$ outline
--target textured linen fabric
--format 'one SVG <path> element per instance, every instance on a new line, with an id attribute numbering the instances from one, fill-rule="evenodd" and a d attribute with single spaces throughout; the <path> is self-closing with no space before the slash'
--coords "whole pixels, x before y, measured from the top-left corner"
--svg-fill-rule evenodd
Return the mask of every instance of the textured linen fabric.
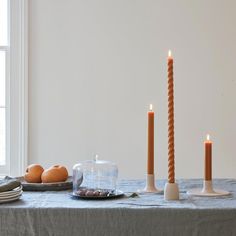
<path id="1" fill-rule="evenodd" d="M 1 192 L 10 191 L 16 188 L 21 186 L 21 182 L 13 178 L 11 178 L 7 176 L 8 177 L 3 178 L 5 179 L 0 180 L 0 194 Z"/>
<path id="2" fill-rule="evenodd" d="M 96 235 L 102 236 L 111 235 L 133 235 L 137 236 L 142 235 L 174 235 L 189 236 L 193 235 L 214 236 L 221 235 L 225 236 L 230 235 L 236 235 L 236 180 L 230 179 L 219 179 L 214 181 L 215 188 L 231 191 L 231 195 L 223 197 L 213 197 L 209 198 L 195 197 L 191 197 L 186 194 L 186 191 L 193 188 L 201 188 L 202 184 L 202 180 L 179 180 L 180 196 L 180 201 L 165 201 L 162 194 L 142 194 L 138 197 L 134 198 L 130 198 L 126 197 L 112 200 L 72 200 L 69 195 L 70 191 L 52 192 L 24 192 L 20 200 L 12 203 L 0 204 L 0 236 L 16 235 L 17 236 L 45 236 L 49 235 L 53 236 Z M 145 182 L 142 180 L 122 180 L 119 185 L 119 189 L 126 193 L 130 193 L 143 188 Z M 157 182 L 157 187 L 163 188 L 165 181 L 161 180 Z"/>

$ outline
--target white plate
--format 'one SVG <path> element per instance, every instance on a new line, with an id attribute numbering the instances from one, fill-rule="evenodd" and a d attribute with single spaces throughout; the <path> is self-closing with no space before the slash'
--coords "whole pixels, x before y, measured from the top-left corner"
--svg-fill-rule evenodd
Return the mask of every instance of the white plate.
<path id="1" fill-rule="evenodd" d="M 17 193 L 20 193 L 22 190 L 22 186 L 21 186 L 19 187 L 18 187 L 10 191 L 0 192 L 0 197 L 4 196 L 8 196 L 13 194 L 13 195 Z"/>
<path id="2" fill-rule="evenodd" d="M 22 195 L 23 191 L 21 189 L 21 192 L 17 192 L 10 194 L 12 195 L 0 196 L 0 200 L 8 199 L 11 198 L 16 197 Z"/>
<path id="3" fill-rule="evenodd" d="M 5 203 L 14 201 L 18 200 L 21 196 L 22 195 L 17 195 L 19 196 L 13 197 L 8 199 L 0 200 L 0 203 Z"/>

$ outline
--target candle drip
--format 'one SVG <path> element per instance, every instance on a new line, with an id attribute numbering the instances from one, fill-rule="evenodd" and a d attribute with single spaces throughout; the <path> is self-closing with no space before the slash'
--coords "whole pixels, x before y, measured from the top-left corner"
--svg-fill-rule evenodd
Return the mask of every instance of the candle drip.
<path id="1" fill-rule="evenodd" d="M 174 144 L 174 92 L 173 73 L 173 59 L 169 58 L 168 61 L 168 182 L 171 183 L 175 183 L 175 166 L 174 159 L 175 155 Z"/>

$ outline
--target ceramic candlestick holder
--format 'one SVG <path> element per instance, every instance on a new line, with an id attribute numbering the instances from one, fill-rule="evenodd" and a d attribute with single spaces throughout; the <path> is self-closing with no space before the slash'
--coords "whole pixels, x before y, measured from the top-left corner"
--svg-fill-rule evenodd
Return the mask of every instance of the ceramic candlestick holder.
<path id="1" fill-rule="evenodd" d="M 169 182 L 165 184 L 164 193 L 164 199 L 167 200 L 179 200 L 179 191 L 178 184 L 176 183 L 169 183 Z"/>
<path id="2" fill-rule="evenodd" d="M 197 196 L 207 197 L 224 196 L 231 194 L 227 191 L 216 189 L 213 188 L 212 180 L 204 180 L 203 183 L 203 188 L 201 189 L 193 189 L 187 192 L 188 195 Z"/>
<path id="3" fill-rule="evenodd" d="M 162 193 L 163 191 L 163 190 L 156 188 L 155 183 L 155 175 L 153 174 L 147 174 L 146 177 L 146 187 L 142 190 L 138 190 L 138 192 L 143 193 Z"/>

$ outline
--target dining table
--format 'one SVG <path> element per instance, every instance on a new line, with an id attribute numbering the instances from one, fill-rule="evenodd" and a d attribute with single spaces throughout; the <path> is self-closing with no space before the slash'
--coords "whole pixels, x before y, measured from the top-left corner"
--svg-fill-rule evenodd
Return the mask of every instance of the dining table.
<path id="1" fill-rule="evenodd" d="M 145 186 L 145 180 L 131 180 L 125 179 L 119 181 L 117 189 L 124 192 L 124 196 L 118 198 L 93 200 L 79 199 L 75 199 L 71 196 L 72 190 L 60 191 L 24 191 L 20 199 L 16 201 L 7 203 L 0 204 L 0 235 L 3 236 L 68 236 L 88 235 L 111 236 L 127 236 L 125 235 L 144 236 L 155 235 L 194 236 L 201 235 L 206 236 L 219 235 L 223 236 L 236 235 L 236 179 L 214 179 L 213 186 L 230 192 L 229 196 L 212 197 L 189 196 L 186 191 L 196 188 L 202 188 L 203 179 L 182 179 L 176 180 L 179 186 L 180 196 L 180 200 L 168 201 L 164 200 L 163 192 L 159 193 L 144 193 L 141 191 Z M 163 190 L 166 180 L 156 180 L 156 186 Z"/>

